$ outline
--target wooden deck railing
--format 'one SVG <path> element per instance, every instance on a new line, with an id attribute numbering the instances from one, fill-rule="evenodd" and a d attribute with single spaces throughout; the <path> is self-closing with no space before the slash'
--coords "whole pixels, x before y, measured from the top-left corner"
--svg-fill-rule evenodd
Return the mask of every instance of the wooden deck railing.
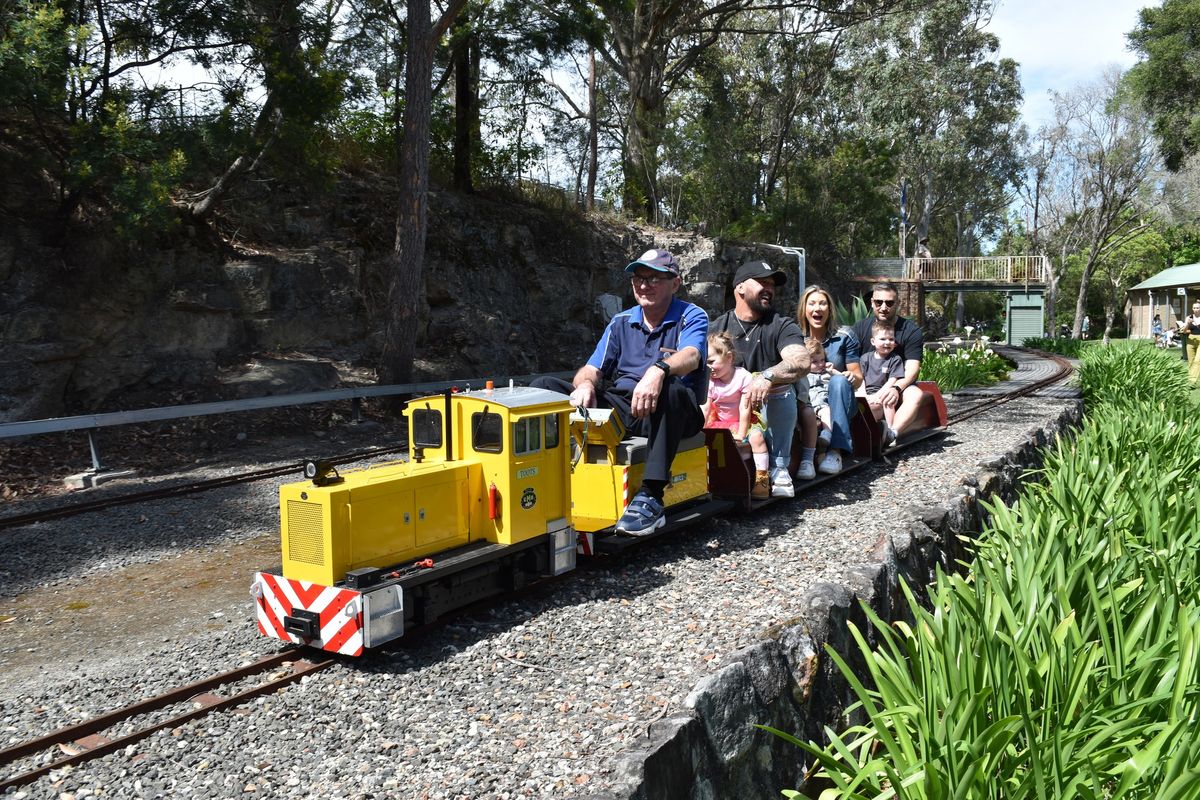
<path id="1" fill-rule="evenodd" d="M 905 265 L 905 275 L 907 279 L 931 283 L 967 283 L 1024 285 L 1029 284 L 1045 284 L 1048 274 L 1048 259 L 1044 256 L 995 256 L 984 257 L 907 258 Z"/>

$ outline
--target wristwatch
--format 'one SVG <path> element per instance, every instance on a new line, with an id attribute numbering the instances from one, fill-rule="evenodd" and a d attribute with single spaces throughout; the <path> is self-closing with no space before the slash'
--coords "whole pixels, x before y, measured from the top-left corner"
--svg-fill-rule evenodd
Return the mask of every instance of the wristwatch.
<path id="1" fill-rule="evenodd" d="M 671 374 L 671 367 L 665 360 L 661 358 L 654 362 L 653 366 L 657 367 L 663 371 L 668 378 Z"/>
<path id="2" fill-rule="evenodd" d="M 773 370 L 767 369 L 760 373 L 761 377 L 765 378 L 769 382 L 773 384 L 774 375 Z"/>

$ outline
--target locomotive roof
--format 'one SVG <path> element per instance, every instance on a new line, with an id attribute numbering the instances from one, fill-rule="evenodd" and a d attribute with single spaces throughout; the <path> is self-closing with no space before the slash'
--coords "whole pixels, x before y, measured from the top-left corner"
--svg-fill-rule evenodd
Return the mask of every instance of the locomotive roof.
<path id="1" fill-rule="evenodd" d="M 524 408 L 554 403 L 566 403 L 568 399 L 566 395 L 549 390 L 523 386 L 490 389 L 480 389 L 459 393 L 453 396 L 463 399 L 470 399 L 514 410 Z M 440 398 L 422 398 L 430 401 L 442 399 Z"/>

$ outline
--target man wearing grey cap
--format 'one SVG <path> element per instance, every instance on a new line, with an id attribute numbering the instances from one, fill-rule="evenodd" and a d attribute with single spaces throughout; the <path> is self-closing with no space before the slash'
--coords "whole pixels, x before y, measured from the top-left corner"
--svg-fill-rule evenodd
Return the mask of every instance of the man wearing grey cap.
<path id="1" fill-rule="evenodd" d="M 549 377 L 538 378 L 530 384 L 569 395 L 573 406 L 611 408 L 617 411 L 628 433 L 647 437 L 647 456 L 641 485 L 616 525 L 617 532 L 643 536 L 666 524 L 663 495 L 670 478 L 670 467 L 682 439 L 698 432 L 704 423 L 696 396 L 707 355 L 708 320 L 703 310 L 674 296 L 681 283 L 678 264 L 671 252 L 654 248 L 626 266 L 637 305 L 612 317 L 590 359 L 569 382 Z M 609 383 L 600 389 L 602 379 Z"/>
<path id="2" fill-rule="evenodd" d="M 734 276 L 735 307 L 709 323 L 712 332 L 727 331 L 733 339 L 740 365 L 755 375 L 747 393 L 753 409 L 765 408 L 766 435 L 770 444 L 772 496 L 794 497 L 794 489 L 789 471 L 791 445 L 798 414 L 795 384 L 808 370 L 810 360 L 800 328 L 790 316 L 776 314 L 772 306 L 775 289 L 786 283 L 786 273 L 756 259 L 740 266 Z M 813 478 L 814 474 L 800 474 L 801 478 Z"/>

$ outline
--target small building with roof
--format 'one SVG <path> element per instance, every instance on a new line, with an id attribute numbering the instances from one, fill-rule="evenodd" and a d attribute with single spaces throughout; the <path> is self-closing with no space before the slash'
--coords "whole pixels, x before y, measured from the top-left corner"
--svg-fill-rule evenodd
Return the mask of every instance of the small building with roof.
<path id="1" fill-rule="evenodd" d="M 1164 329 L 1186 316 L 1190 311 L 1191 303 L 1200 299 L 1200 262 L 1168 268 L 1127 290 L 1126 305 L 1126 316 L 1129 322 L 1129 338 L 1152 338 L 1151 327 L 1154 315 L 1160 315 Z"/>

